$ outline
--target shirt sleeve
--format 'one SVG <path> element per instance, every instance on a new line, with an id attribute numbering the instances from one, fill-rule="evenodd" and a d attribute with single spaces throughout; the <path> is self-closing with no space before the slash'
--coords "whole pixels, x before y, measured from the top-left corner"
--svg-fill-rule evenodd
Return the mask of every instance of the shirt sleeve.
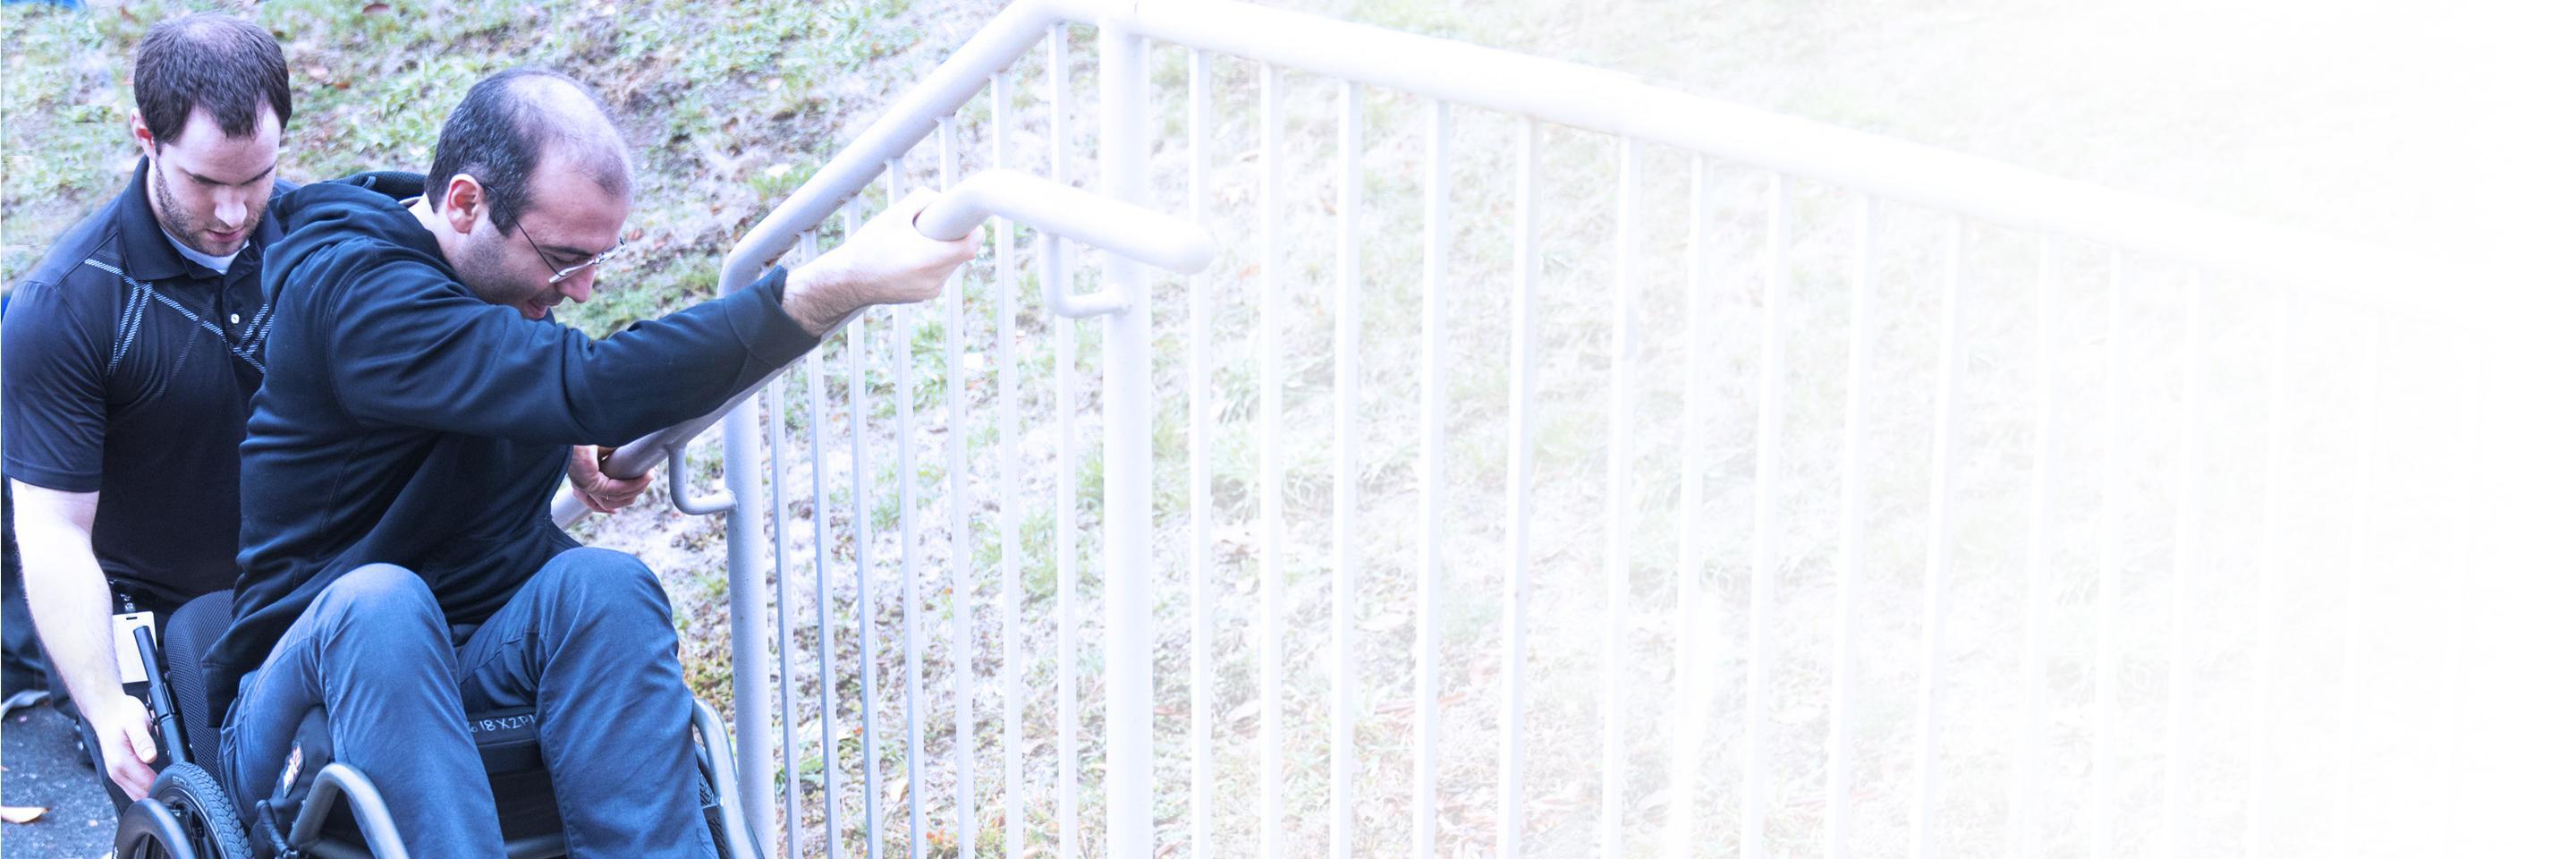
<path id="1" fill-rule="evenodd" d="M 76 310 L 58 283 L 26 283 L 16 290 L 0 323 L 0 422 L 7 428 L 0 441 L 0 472 L 15 480 L 64 492 L 94 492 L 100 489 L 105 430 L 108 355 L 102 350 L 108 343 Z"/>
<path id="2" fill-rule="evenodd" d="M 775 270 L 749 288 L 619 332 L 599 341 L 550 319 L 527 320 L 513 308 L 484 303 L 423 261 L 401 260 L 356 267 L 329 299 L 332 317 L 324 326 L 333 392 L 344 410 L 362 422 L 549 443 L 618 445 L 668 425 L 705 414 L 816 344 L 780 307 L 784 270 Z"/>

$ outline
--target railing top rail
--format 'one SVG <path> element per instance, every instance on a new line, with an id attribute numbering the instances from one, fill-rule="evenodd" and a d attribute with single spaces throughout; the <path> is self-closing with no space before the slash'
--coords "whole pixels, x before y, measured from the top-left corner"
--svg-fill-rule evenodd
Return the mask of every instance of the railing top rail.
<path id="1" fill-rule="evenodd" d="M 2361 244 L 2056 177 L 2004 163 L 1679 92 L 1624 73 L 1226 0 L 1017 0 L 869 125 L 860 136 L 747 234 L 728 257 L 719 284 L 726 292 L 746 283 L 881 174 L 885 162 L 913 148 L 1060 21 L 1116 28 L 1161 41 L 1674 147 L 2003 225 L 2056 233 L 2214 269 L 2259 275 L 2368 305 L 2450 317 L 2458 311 L 2426 302 L 2416 287 L 2437 272 L 2427 261 Z"/>

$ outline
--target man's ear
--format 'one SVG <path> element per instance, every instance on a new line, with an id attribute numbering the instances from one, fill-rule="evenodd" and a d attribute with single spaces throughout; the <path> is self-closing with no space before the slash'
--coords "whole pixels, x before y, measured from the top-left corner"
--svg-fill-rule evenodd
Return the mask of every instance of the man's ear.
<path id="1" fill-rule="evenodd" d="M 140 113 L 139 108 L 130 112 L 129 121 L 131 133 L 143 155 L 149 158 L 155 154 L 155 139 Z"/>
<path id="2" fill-rule="evenodd" d="M 458 173 L 450 178 L 444 188 L 436 190 L 441 196 L 439 214 L 446 219 L 452 231 L 460 235 L 471 235 L 478 220 L 483 218 L 486 203 L 483 190 L 478 180 L 468 174 Z"/>

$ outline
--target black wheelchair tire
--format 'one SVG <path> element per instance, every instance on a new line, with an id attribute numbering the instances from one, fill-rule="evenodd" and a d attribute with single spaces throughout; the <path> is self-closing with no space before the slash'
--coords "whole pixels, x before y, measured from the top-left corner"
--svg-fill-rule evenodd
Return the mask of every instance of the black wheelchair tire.
<path id="1" fill-rule="evenodd" d="M 119 817 L 117 832 L 113 843 L 115 859 L 197 859 L 197 855 L 186 839 L 184 828 L 168 808 L 156 800 L 147 797 L 130 805 Z"/>
<path id="2" fill-rule="evenodd" d="M 232 799 L 207 771 L 192 763 L 177 763 L 165 769 L 154 783 L 148 796 L 167 808 L 180 825 L 195 854 L 202 859 L 254 859 L 252 847 Z"/>

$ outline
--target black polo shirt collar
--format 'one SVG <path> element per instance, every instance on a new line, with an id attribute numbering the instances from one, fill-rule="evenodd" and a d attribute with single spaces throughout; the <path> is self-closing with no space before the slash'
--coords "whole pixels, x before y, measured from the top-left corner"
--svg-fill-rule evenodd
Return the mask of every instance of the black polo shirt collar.
<path id="1" fill-rule="evenodd" d="M 159 223 L 151 207 L 149 179 L 150 158 L 138 157 L 131 182 L 117 200 L 115 216 L 121 241 L 122 265 L 125 275 L 142 282 L 167 282 L 183 277 L 190 280 L 218 280 L 218 274 L 181 256 Z M 227 285 L 256 277 L 262 249 L 283 234 L 273 218 L 264 213 L 253 235 L 219 280 Z"/>

